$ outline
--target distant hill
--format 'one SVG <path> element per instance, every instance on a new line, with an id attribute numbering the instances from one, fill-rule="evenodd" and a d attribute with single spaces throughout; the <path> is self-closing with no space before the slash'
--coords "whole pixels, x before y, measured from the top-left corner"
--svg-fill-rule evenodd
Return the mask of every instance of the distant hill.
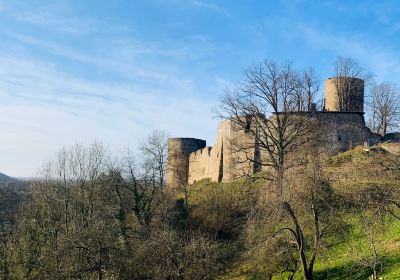
<path id="1" fill-rule="evenodd" d="M 17 179 L 13 178 L 2 173 L 0 173 L 0 183 L 5 183 L 17 181 Z"/>

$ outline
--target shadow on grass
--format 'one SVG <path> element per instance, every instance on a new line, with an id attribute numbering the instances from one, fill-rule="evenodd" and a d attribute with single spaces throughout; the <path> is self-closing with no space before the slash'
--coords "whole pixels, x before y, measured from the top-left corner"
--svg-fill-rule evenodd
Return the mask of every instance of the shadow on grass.
<path id="1" fill-rule="evenodd" d="M 370 268 L 361 266 L 354 262 L 347 262 L 341 266 L 337 266 L 319 271 L 315 271 L 314 278 L 318 280 L 326 279 L 337 280 L 341 280 L 350 279 L 354 280 L 363 279 L 368 279 L 369 276 L 372 275 L 372 269 Z M 383 274 L 378 271 L 378 275 L 385 275 L 392 272 L 400 271 L 400 254 L 396 254 L 394 255 L 382 257 L 382 262 Z M 385 280 L 388 279 L 388 280 L 392 278 L 390 278 L 385 277 Z"/>

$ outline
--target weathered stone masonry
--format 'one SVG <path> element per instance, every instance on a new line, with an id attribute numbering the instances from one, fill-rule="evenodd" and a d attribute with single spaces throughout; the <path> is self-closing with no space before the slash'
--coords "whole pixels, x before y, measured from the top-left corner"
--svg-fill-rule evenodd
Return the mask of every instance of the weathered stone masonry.
<path id="1" fill-rule="evenodd" d="M 167 184 L 172 187 L 181 185 L 190 184 L 203 179 L 209 179 L 217 182 L 228 181 L 245 174 L 251 174 L 257 170 L 250 161 L 244 161 L 244 155 L 239 152 L 232 153 L 232 141 L 240 141 L 248 143 L 254 149 L 249 151 L 257 157 L 257 148 L 254 139 L 248 138 L 244 132 L 234 129 L 231 121 L 223 120 L 218 127 L 216 141 L 214 147 L 206 146 L 205 140 L 190 138 L 171 138 L 168 143 L 169 155 L 168 162 Z M 347 85 L 355 84 L 347 98 L 348 106 L 345 110 L 340 108 L 339 104 L 338 83 L 337 77 L 325 81 L 325 103 L 323 111 L 311 112 L 303 112 L 298 114 L 309 114 L 315 120 L 321 135 L 319 144 L 324 151 L 333 154 L 351 149 L 362 144 L 375 145 L 380 141 L 380 137 L 372 132 L 366 127 L 364 117 L 364 82 L 358 79 L 346 78 Z"/>

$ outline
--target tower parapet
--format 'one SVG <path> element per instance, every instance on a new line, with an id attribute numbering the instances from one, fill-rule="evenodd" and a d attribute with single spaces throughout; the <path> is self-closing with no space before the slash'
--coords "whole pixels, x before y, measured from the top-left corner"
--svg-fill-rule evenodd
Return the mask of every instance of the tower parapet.
<path id="1" fill-rule="evenodd" d="M 358 78 L 342 77 L 336 77 L 325 80 L 325 111 L 348 112 L 353 112 L 364 113 L 364 80 Z"/>
<path id="2" fill-rule="evenodd" d="M 206 141 L 193 138 L 171 138 L 168 142 L 168 163 L 167 184 L 171 187 L 181 186 L 194 183 L 200 180 L 207 179 L 216 182 L 229 181 L 243 176 L 247 176 L 263 170 L 269 171 L 268 164 L 270 154 L 260 146 L 260 142 L 257 135 L 262 130 L 266 131 L 264 126 L 268 125 L 263 119 L 265 115 L 244 115 L 240 117 L 245 125 L 241 126 L 230 119 L 223 120 L 218 127 L 216 141 L 213 147 L 206 147 Z M 325 80 L 325 105 L 323 111 L 317 111 L 315 105 L 311 106 L 311 111 L 289 112 L 292 117 L 300 118 L 309 117 L 312 122 L 310 132 L 317 146 L 323 153 L 332 154 L 352 149 L 357 146 L 366 144 L 373 145 L 379 143 L 381 137 L 371 132 L 365 124 L 364 113 L 364 80 L 356 78 L 336 77 Z M 269 123 L 274 123 L 277 115 L 288 114 L 288 112 L 279 112 L 270 116 Z M 297 156 L 297 151 L 293 151 L 293 156 Z M 304 141 L 309 139 L 306 134 Z"/>
<path id="3" fill-rule="evenodd" d="M 206 141 L 204 140 L 192 138 L 169 138 L 168 141 L 168 161 L 167 180 L 167 184 L 172 187 L 180 186 L 186 184 L 188 181 L 189 159 L 190 153 L 206 147 Z"/>

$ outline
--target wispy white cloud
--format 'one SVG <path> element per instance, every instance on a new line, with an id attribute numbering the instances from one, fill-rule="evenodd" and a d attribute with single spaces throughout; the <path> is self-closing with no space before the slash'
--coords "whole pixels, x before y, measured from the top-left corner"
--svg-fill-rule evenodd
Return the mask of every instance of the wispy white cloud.
<path id="1" fill-rule="evenodd" d="M 325 49 L 331 53 L 333 52 L 339 55 L 351 56 L 357 59 L 375 74 L 378 80 L 393 80 L 399 83 L 400 69 L 400 56 L 397 51 L 388 46 L 356 34 L 350 33 L 327 32 L 313 26 L 302 24 L 304 25 L 299 25 L 296 31 L 302 39 L 306 40 L 311 47 L 321 50 Z"/>
<path id="2" fill-rule="evenodd" d="M 195 6 L 202 8 L 208 9 L 221 14 L 223 15 L 227 15 L 229 14 L 226 10 L 219 6 L 213 3 L 204 1 L 205 0 L 188 0 L 189 3 Z"/>
<path id="3" fill-rule="evenodd" d="M 194 95 L 178 95 L 174 92 L 176 87 L 166 88 L 162 91 L 150 88 L 137 88 L 133 85 L 128 83 L 112 83 L 84 80 L 59 71 L 49 64 L 25 58 L 11 57 L 7 59 L 0 55 L 0 64 L 6 66 L 1 68 L 0 97 L 4 101 L 0 107 L 2 114 L 0 124 L 2 128 L 0 169 L 13 175 L 32 175 L 34 167 L 39 167 L 41 163 L 47 159 L 51 153 L 63 145 L 68 145 L 77 141 L 87 142 L 96 139 L 101 139 L 113 149 L 118 149 L 129 144 L 135 144 L 137 140 L 156 128 L 166 129 L 174 136 L 188 135 L 198 137 L 208 136 L 212 140 L 216 121 L 212 119 L 211 109 L 216 103 L 212 100 L 205 100 Z M 27 158 L 21 163 L 20 158 Z"/>
<path id="4" fill-rule="evenodd" d="M 65 34 L 79 36 L 87 35 L 97 30 L 99 26 L 106 27 L 102 22 L 93 18 L 85 17 L 78 17 L 74 15 L 65 13 L 69 10 L 68 2 L 59 1 L 57 2 L 38 2 L 34 5 L 28 2 L 18 2 L 13 5 L 7 6 L 7 15 L 15 21 L 27 24 L 60 34 Z"/>
<path id="5" fill-rule="evenodd" d="M 123 37 L 113 38 L 112 42 L 105 42 L 104 44 L 96 45 L 93 50 L 82 50 L 21 33 L 4 32 L 19 43 L 26 45 L 34 46 L 54 55 L 92 65 L 102 69 L 112 69 L 113 72 L 130 77 L 138 77 L 153 81 L 162 81 L 170 83 L 174 83 L 185 84 L 183 77 L 179 77 L 179 82 L 176 78 L 176 70 L 173 65 L 164 61 L 184 61 L 199 60 L 205 57 L 216 48 L 210 40 L 203 36 L 194 34 L 190 39 L 183 43 L 178 44 L 171 41 L 153 42 L 138 40 L 128 37 Z M 146 59 L 157 59 L 157 64 L 146 63 Z M 168 64 L 168 72 L 164 68 L 165 64 Z"/>
<path id="6" fill-rule="evenodd" d="M 224 8 L 219 5 L 215 4 L 215 1 L 197 0 L 169 0 L 171 4 L 172 3 L 179 4 L 180 6 L 189 7 L 193 7 L 195 8 L 208 10 L 219 14 L 225 16 L 230 16 L 230 13 Z"/>
<path id="7" fill-rule="evenodd" d="M 315 58 L 315 60 L 310 60 L 309 63 L 324 71 L 323 75 L 331 75 L 332 65 L 338 55 L 354 57 L 369 71 L 373 73 L 378 81 L 389 80 L 396 82 L 400 82 L 400 55 L 395 46 L 371 36 L 371 33 L 359 32 L 358 30 L 337 28 L 323 21 L 310 22 L 291 18 L 280 19 L 276 16 L 271 16 L 264 19 L 260 26 L 256 26 L 254 30 L 259 30 L 260 43 L 270 41 L 272 35 L 274 42 L 283 41 L 296 50 L 294 46 L 298 46 L 306 50 L 306 54 L 311 58 Z M 342 3 L 330 2 L 324 2 L 324 6 L 349 12 L 349 7 Z M 362 13 L 369 14 L 374 12 L 369 7 L 366 11 L 362 10 Z M 395 26 L 391 26 L 381 31 L 388 32 Z M 315 51 L 316 55 L 309 55 Z"/>
<path id="8" fill-rule="evenodd" d="M 15 176 L 32 176 L 37 168 L 62 146 L 71 144 L 77 141 L 88 142 L 99 139 L 116 151 L 128 145 L 135 145 L 137 141 L 155 128 L 165 129 L 173 136 L 188 136 L 202 138 L 213 141 L 217 120 L 213 119 L 212 108 L 216 106 L 218 97 L 227 82 L 218 76 L 207 73 L 200 75 L 195 71 L 188 72 L 185 63 L 198 60 L 209 55 L 213 50 L 214 44 L 204 36 L 196 35 L 184 42 L 168 41 L 151 41 L 132 37 L 131 33 L 124 31 L 124 27 L 115 24 L 113 28 L 120 30 L 115 34 L 106 32 L 95 38 L 101 41 L 87 44 L 85 48 L 64 43 L 53 39 L 49 36 L 39 36 L 19 30 L 0 30 L 3 38 L 7 37 L 7 42 L 0 46 L 0 97 L 3 101 L 0 105 L 2 134 L 0 141 L 0 171 Z M 50 7 L 29 12 L 12 10 L 14 20 L 39 27 L 50 32 L 61 32 L 77 37 L 85 35 L 105 24 L 89 18 L 80 22 L 75 18 L 69 19 L 59 14 L 57 8 Z M 96 72 L 92 75 L 80 75 L 91 71 Z M 81 71 L 80 66 L 88 69 Z"/>

